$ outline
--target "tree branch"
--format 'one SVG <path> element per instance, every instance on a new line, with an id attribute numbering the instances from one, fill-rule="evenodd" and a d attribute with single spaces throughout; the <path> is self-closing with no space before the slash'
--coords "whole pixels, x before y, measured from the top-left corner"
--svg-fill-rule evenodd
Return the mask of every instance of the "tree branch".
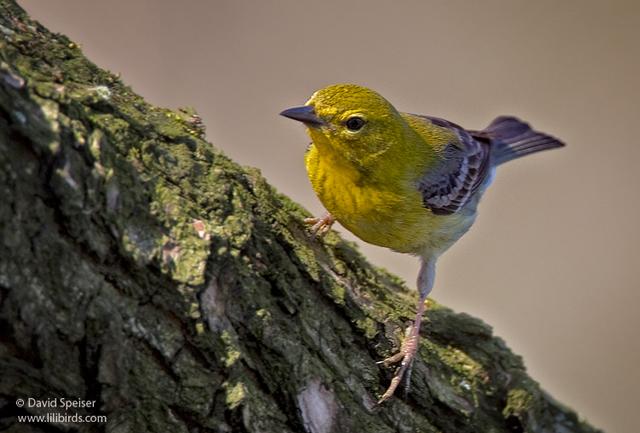
<path id="1" fill-rule="evenodd" d="M 405 327 L 411 322 L 416 294 L 395 277 L 367 263 L 352 245 L 332 233 L 321 241 L 310 239 L 301 221 L 308 213 L 268 185 L 257 170 L 238 166 L 202 138 L 205 130 L 193 110 L 172 111 L 151 106 L 111 74 L 87 61 L 76 44 L 30 20 L 12 0 L 0 0 L 0 236 L 0 426 L 16 432 L 100 431 L 255 432 L 596 432 L 568 409 L 551 399 L 526 373 L 523 364 L 484 323 L 465 314 L 458 314 L 430 300 L 418 359 L 414 365 L 411 390 L 378 408 L 373 405 L 394 372 L 375 364 L 399 348 Z M 79 414 L 107 416 L 106 423 L 20 423 L 18 416 L 51 412 L 51 408 L 16 407 L 16 398 L 40 400 L 66 398 L 96 401 L 96 408 L 77 409 Z"/>

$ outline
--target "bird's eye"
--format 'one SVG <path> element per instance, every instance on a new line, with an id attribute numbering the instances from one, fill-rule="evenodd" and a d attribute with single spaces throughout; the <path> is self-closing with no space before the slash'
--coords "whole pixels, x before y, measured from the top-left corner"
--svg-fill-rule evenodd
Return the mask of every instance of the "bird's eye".
<path id="1" fill-rule="evenodd" d="M 348 119 L 345 124 L 347 128 L 351 131 L 357 131 L 361 129 L 364 126 L 365 122 L 362 118 L 357 116 L 353 116 Z"/>

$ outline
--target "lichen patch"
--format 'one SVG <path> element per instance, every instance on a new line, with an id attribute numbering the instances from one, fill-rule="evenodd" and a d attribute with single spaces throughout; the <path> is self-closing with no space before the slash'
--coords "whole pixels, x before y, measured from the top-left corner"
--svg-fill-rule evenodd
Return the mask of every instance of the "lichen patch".
<path id="1" fill-rule="evenodd" d="M 335 395 L 321 383 L 320 379 L 312 379 L 306 386 L 296 397 L 297 402 L 304 424 L 306 431 L 310 433 L 330 433 L 334 424 L 337 411 L 337 405 Z"/>

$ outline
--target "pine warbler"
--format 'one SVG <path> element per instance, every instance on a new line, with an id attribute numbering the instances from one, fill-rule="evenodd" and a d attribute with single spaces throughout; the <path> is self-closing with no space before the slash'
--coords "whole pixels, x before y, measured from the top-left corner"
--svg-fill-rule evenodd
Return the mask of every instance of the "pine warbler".
<path id="1" fill-rule="evenodd" d="M 485 130 L 469 131 L 453 123 L 440 118 L 399 112 L 384 97 L 369 89 L 351 84 L 337 84 L 317 91 L 304 106 L 287 109 L 281 115 L 304 123 L 312 140 L 305 159 L 307 171 L 315 192 L 329 212 L 324 217 L 307 219 L 314 233 L 325 233 L 336 220 L 362 240 L 400 252 L 418 255 L 421 261 L 417 284 L 419 299 L 414 323 L 398 354 L 382 361 L 386 366 L 400 362 L 388 388 L 377 403 L 382 403 L 392 396 L 416 354 L 425 301 L 434 284 L 436 259 L 468 230 L 476 219 L 478 202 L 493 178 L 497 165 L 539 151 L 564 146 L 559 140 L 531 129 L 529 125 L 513 117 L 497 117 Z"/>

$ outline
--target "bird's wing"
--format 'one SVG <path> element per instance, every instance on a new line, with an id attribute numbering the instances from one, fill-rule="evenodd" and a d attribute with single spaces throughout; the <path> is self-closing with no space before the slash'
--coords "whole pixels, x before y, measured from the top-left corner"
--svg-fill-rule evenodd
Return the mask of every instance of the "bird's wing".
<path id="1" fill-rule="evenodd" d="M 450 143 L 445 147 L 443 157 L 438 163 L 422 176 L 418 183 L 418 188 L 422 195 L 424 206 L 430 209 L 435 215 L 447 215 L 452 214 L 463 208 L 468 201 L 483 183 L 490 171 L 490 141 L 476 139 L 463 128 L 451 122 L 438 118 L 426 116 L 420 116 L 437 126 L 448 129 L 453 132 L 459 141 L 454 143 Z"/>

